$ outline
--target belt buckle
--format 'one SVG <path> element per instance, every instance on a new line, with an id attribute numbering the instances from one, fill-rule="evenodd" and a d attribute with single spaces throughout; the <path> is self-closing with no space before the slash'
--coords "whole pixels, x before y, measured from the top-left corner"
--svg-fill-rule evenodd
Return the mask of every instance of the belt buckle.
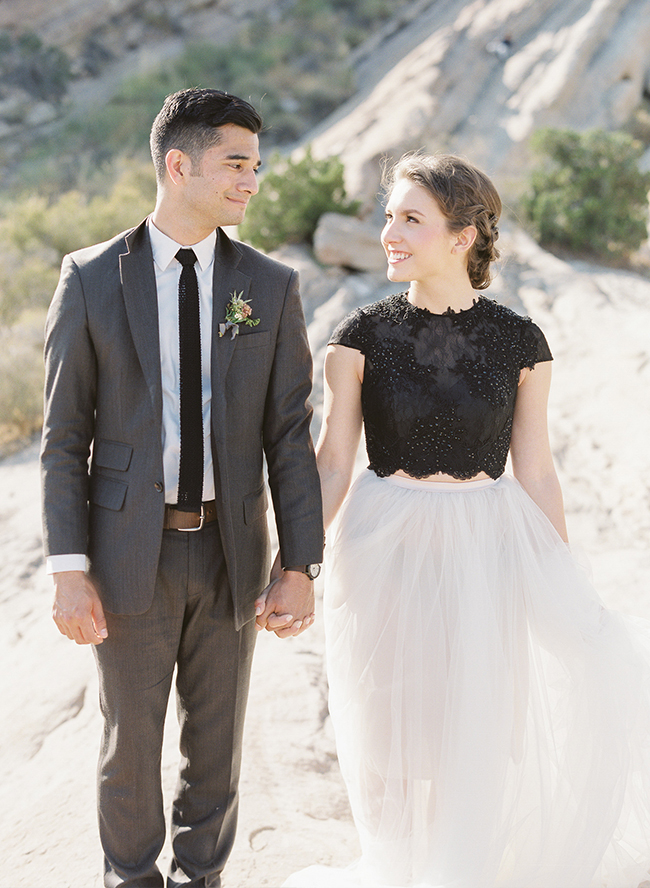
<path id="1" fill-rule="evenodd" d="M 200 512 L 200 518 L 198 526 L 196 527 L 178 528 L 179 531 L 188 532 L 193 532 L 201 530 L 204 526 L 205 514 L 204 504 L 202 502 Z"/>

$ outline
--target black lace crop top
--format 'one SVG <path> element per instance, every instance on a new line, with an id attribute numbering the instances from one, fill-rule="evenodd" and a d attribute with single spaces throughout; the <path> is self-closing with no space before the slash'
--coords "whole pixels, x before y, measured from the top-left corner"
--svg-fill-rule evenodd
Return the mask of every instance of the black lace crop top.
<path id="1" fill-rule="evenodd" d="M 495 479 L 503 473 L 509 449 L 515 401 L 521 369 L 553 359 L 542 331 L 527 317 L 521 317 L 507 307 L 481 295 L 468 310 L 437 315 L 413 306 L 402 293 L 352 311 L 338 326 L 329 341 L 359 350 L 365 357 L 362 403 L 369 468 L 384 478 L 400 469 L 415 479 L 442 472 L 458 479 L 468 479 L 483 471 Z"/>

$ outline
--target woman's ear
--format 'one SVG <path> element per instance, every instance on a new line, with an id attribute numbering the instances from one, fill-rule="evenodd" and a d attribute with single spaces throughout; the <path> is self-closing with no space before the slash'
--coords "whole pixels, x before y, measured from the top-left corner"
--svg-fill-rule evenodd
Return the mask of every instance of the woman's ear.
<path id="1" fill-rule="evenodd" d="M 471 248 L 475 241 L 477 236 L 477 228 L 472 225 L 466 227 L 457 235 L 456 240 L 452 249 L 452 253 L 465 253 Z"/>

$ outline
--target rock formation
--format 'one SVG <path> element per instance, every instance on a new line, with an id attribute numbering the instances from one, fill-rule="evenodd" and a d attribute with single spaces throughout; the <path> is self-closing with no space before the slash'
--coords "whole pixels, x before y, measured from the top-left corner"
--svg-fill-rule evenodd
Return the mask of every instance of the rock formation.
<path id="1" fill-rule="evenodd" d="M 313 240 L 314 255 L 319 262 L 327 266 L 333 265 L 360 271 L 385 271 L 385 254 L 380 244 L 378 227 L 373 221 L 361 220 L 354 217 L 331 212 L 321 216 Z"/>
<path id="2" fill-rule="evenodd" d="M 522 169 L 529 160 L 527 139 L 540 126 L 619 128 L 627 124 L 650 98 L 650 0 L 467 0 L 461 4 L 445 0 L 411 0 L 402 5 L 381 32 L 360 45 L 351 59 L 359 87 L 354 97 L 321 125 L 313 135 L 315 156 L 338 155 L 345 161 L 349 190 L 365 198 L 369 209 L 377 189 L 379 159 L 413 149 L 446 150 L 465 153 L 495 176 L 502 189 L 516 194 Z M 70 0 L 55 4 L 40 0 L 0 4 L 0 30 L 13 35 L 30 28 L 45 42 L 69 52 L 78 79 L 70 91 L 73 103 L 94 102 L 109 97 L 120 77 L 177 55 L 189 41 L 199 39 L 225 44 L 253 14 L 277 8 L 277 0 L 179 0 L 171 5 L 160 0 L 111 0 Z M 16 136 L 21 126 L 35 127 L 52 119 L 52 107 L 31 108 L 23 93 L 0 86 L 0 136 Z M 646 141 L 650 142 L 647 106 L 643 123 Z"/>
<path id="3" fill-rule="evenodd" d="M 345 163 L 349 190 L 371 203 L 377 188 L 379 159 L 413 149 L 444 150 L 465 154 L 494 175 L 502 189 L 516 193 L 521 172 L 528 160 L 528 138 L 538 127 L 549 126 L 579 129 L 624 127 L 650 96 L 650 0 L 476 0 L 458 5 L 448 0 L 421 1 L 409 7 L 410 19 L 374 47 L 366 68 L 360 67 L 362 90 L 323 125 L 312 141 L 315 156 L 339 155 Z"/>

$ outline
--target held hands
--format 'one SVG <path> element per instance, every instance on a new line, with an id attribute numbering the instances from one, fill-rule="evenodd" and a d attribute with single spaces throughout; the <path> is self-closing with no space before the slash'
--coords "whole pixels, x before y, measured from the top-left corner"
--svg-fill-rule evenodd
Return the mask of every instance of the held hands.
<path id="1" fill-rule="evenodd" d="M 103 609 L 95 586 L 83 571 L 66 571 L 53 574 L 55 593 L 53 609 L 53 618 L 60 632 L 78 644 L 101 644 L 108 635 Z"/>
<path id="2" fill-rule="evenodd" d="M 297 571 L 283 571 L 278 556 L 271 571 L 271 581 L 255 602 L 256 626 L 258 631 L 265 629 L 274 633 L 281 638 L 299 635 L 315 621 L 313 581 L 305 574 Z"/>

